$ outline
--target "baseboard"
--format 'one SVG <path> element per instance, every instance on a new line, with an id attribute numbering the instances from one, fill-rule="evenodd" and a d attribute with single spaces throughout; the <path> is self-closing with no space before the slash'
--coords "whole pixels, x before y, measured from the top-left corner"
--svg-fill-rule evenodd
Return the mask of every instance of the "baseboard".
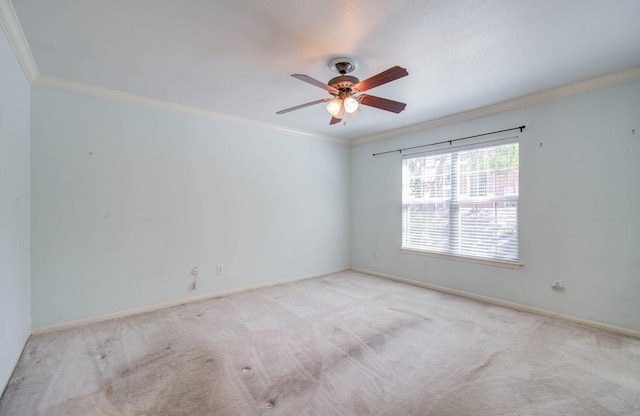
<path id="1" fill-rule="evenodd" d="M 336 270 L 284 279 L 248 286 L 186 298 L 179 299 L 174 301 L 121 311 L 114 313 L 56 324 L 39 327 L 32 329 L 32 335 L 37 335 L 50 332 L 73 328 L 114 319 L 121 318 L 154 311 L 209 299 L 222 297 L 246 291 L 252 290 L 304 280 L 324 276 L 349 270 L 349 268 L 345 268 Z"/>
<path id="2" fill-rule="evenodd" d="M 35 335 L 87 325 L 94 323 L 155 311 L 170 307 L 182 305 L 208 299 L 222 297 L 246 291 L 320 277 L 349 270 L 376 276 L 403 283 L 483 302 L 551 318 L 557 319 L 640 339 L 640 331 L 624 328 L 563 314 L 482 295 L 423 282 L 365 269 L 352 267 L 337 270 L 285 279 L 218 292 L 212 293 L 144 307 L 131 309 L 105 315 L 40 327 L 32 329 L 31 334 Z M 14 368 L 20 357 L 19 353 L 14 365 Z"/>
<path id="3" fill-rule="evenodd" d="M 410 279 L 364 269 L 351 267 L 351 270 L 380 277 L 399 282 L 466 298 L 513 309 L 555 319 L 557 319 L 619 334 L 636 338 L 640 338 L 640 331 L 624 328 L 563 314 L 558 313 L 543 309 L 520 304 L 491 297 L 476 294 L 460 290 L 454 289 Z"/>
<path id="4" fill-rule="evenodd" d="M 21 357 L 27 342 L 31 336 L 31 332 L 27 331 L 23 337 L 22 345 L 15 357 L 11 366 L 11 370 L 2 381 L 0 385 L 0 397 L 1 399 L 6 388 Z"/>

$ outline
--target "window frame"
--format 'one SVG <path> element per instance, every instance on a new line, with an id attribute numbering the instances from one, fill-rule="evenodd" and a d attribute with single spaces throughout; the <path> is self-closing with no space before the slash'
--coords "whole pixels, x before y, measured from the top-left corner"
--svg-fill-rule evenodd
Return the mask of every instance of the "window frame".
<path id="1" fill-rule="evenodd" d="M 517 269 L 523 267 L 520 254 L 520 235 L 521 225 L 519 220 L 520 214 L 519 206 L 520 196 L 520 163 L 519 163 L 522 147 L 517 136 L 508 138 L 499 139 L 475 143 L 467 145 L 454 146 L 445 148 L 408 154 L 404 154 L 402 158 L 402 171 L 401 230 L 401 252 L 408 254 L 414 254 L 460 261 Z M 405 160 L 418 158 L 428 156 L 434 156 L 446 154 L 459 154 L 466 151 L 477 149 L 496 147 L 514 143 L 518 144 L 518 178 L 516 184 L 517 191 L 512 195 L 517 195 L 517 200 L 515 204 L 515 214 L 517 226 L 517 241 L 518 247 L 517 254 L 518 260 L 512 260 L 496 258 L 476 257 L 467 254 L 448 252 L 433 251 L 426 249 L 419 249 L 412 247 L 405 247 L 405 207 L 406 203 L 405 198 L 406 187 L 404 166 Z M 451 172 L 445 176 L 454 176 L 457 183 L 456 188 L 460 186 L 461 180 L 457 176 L 460 172 Z M 454 200 L 460 204 L 459 199 L 455 198 L 451 195 L 450 201 Z M 471 182 L 470 176 L 465 179 Z M 412 178 L 406 178 L 410 183 Z M 448 211 L 450 218 L 452 211 Z M 467 189 L 473 189 L 468 187 L 467 183 Z M 486 186 L 484 192 L 486 195 Z M 459 209 L 458 205 L 455 209 Z"/>

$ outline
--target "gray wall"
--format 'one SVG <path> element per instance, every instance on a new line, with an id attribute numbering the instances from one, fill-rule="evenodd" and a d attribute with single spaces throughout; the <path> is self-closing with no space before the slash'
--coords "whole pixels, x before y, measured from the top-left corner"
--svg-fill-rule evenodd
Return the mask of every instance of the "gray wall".
<path id="1" fill-rule="evenodd" d="M 640 330 L 640 155 L 640 80 L 530 107 L 355 147 L 352 152 L 352 250 L 354 267 L 483 295 L 633 330 Z M 401 156 L 396 153 L 372 158 L 372 153 L 429 143 L 522 125 L 528 126 L 520 139 L 520 255 L 524 267 L 518 270 L 475 264 L 401 252 Z M 555 278 L 564 280 L 566 291 L 558 294 L 549 287 Z"/>
<path id="2" fill-rule="evenodd" d="M 55 90 L 34 87 L 32 97 L 32 193 L 33 197 L 32 234 L 33 328 L 168 302 L 278 280 L 324 273 L 350 267 L 350 148 L 342 145 L 299 138 L 250 126 L 197 118 Z M 192 291 L 190 270 L 196 265 L 200 268 L 199 287 Z M 216 265 L 223 265 L 223 275 L 216 275 Z"/>
<path id="3" fill-rule="evenodd" d="M 5 35 L 4 31 L 0 30 L 0 394 L 4 389 L 30 332 L 30 146 L 29 118 L 30 114 L 30 86 Z"/>

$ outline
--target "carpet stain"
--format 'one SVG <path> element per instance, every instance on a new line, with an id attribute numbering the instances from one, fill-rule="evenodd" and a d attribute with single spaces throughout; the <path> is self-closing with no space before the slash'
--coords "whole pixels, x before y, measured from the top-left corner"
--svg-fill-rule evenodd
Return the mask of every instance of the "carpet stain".
<path id="1" fill-rule="evenodd" d="M 400 313 L 417 318 L 421 320 L 429 322 L 433 322 L 433 319 L 430 318 L 424 315 L 411 311 L 402 309 L 394 308 L 387 308 L 388 311 L 396 312 Z"/>
<path id="2" fill-rule="evenodd" d="M 500 352 L 494 352 L 494 353 L 490 355 L 490 356 L 477 366 L 473 367 L 469 373 L 469 377 L 471 377 L 477 374 L 478 374 L 491 365 L 492 362 L 499 353 Z"/>
<path id="3" fill-rule="evenodd" d="M 132 361 L 130 365 L 116 369 L 115 376 L 102 382 L 106 397 L 114 407 L 123 410 L 123 414 L 165 416 L 182 415 L 189 416 L 217 414 L 211 410 L 225 406 L 215 404 L 223 400 L 214 393 L 219 390 L 215 378 L 219 376 L 219 369 L 214 358 L 207 354 L 197 350 L 182 351 L 178 352 L 163 345 L 159 350 L 152 351 Z"/>

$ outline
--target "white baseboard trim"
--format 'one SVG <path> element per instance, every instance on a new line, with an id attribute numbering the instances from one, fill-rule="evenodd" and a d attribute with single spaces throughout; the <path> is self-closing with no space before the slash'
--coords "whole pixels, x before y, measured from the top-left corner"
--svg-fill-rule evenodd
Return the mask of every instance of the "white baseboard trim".
<path id="1" fill-rule="evenodd" d="M 36 335 L 83 326 L 104 321 L 131 316 L 144 313 L 151 312 L 167 308 L 191 303 L 209 299 L 223 297 L 242 292 L 299 281 L 320 277 L 349 270 L 351 268 L 345 268 L 336 270 L 284 279 L 248 286 L 186 298 L 184 298 L 173 301 L 126 310 L 104 315 L 39 327 L 32 329 L 31 334 Z"/>
<path id="2" fill-rule="evenodd" d="M 499 306 L 505 307 L 546 317 L 565 321 L 615 333 L 636 338 L 640 338 L 640 331 L 624 328 L 563 314 L 558 313 L 543 309 L 519 304 L 512 302 L 460 290 L 454 289 L 410 279 L 364 269 L 351 267 L 351 270 L 384 278 L 391 280 L 416 286 L 462 297 Z"/>
<path id="3" fill-rule="evenodd" d="M 12 375 L 21 357 L 27 342 L 31 335 L 31 331 L 27 331 L 23 336 L 22 345 L 15 356 L 11 366 L 11 371 L 5 376 L 0 385 L 0 398 L 2 397 Z"/>

